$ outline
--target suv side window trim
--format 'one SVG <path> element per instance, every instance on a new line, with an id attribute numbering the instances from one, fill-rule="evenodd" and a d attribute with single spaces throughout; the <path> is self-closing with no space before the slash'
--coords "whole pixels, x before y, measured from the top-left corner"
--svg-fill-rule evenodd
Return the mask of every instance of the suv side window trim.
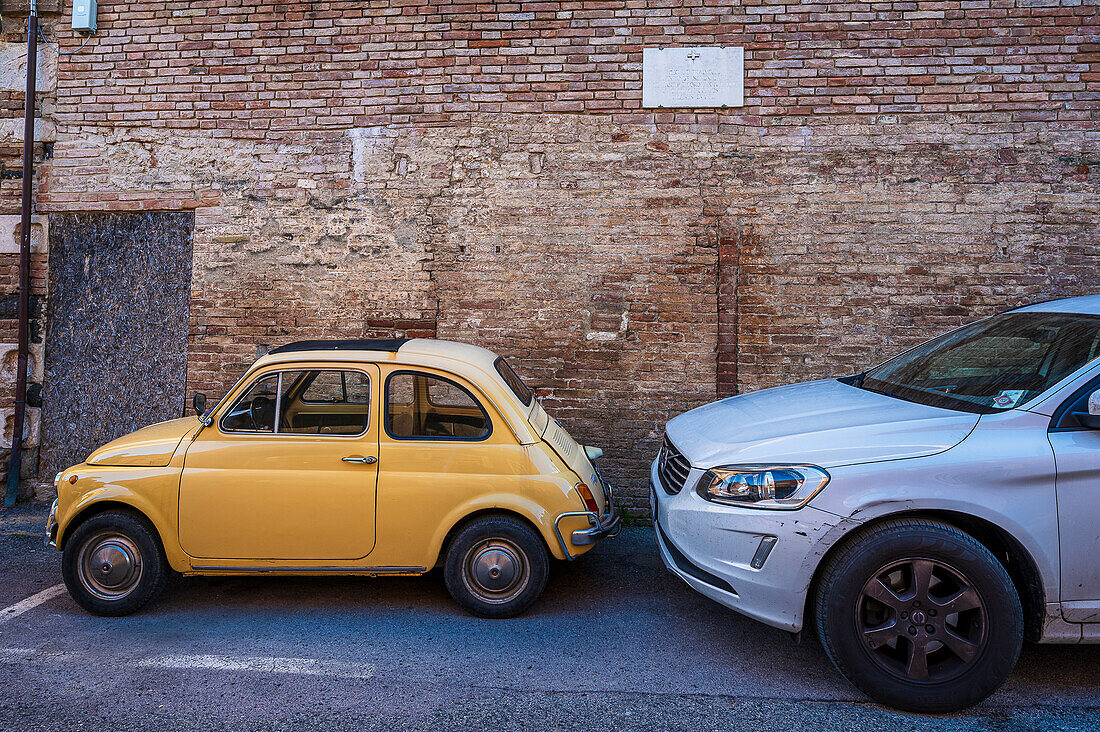
<path id="1" fill-rule="evenodd" d="M 1100 375 L 1096 375 L 1083 384 L 1061 403 L 1052 416 L 1048 432 L 1082 431 L 1092 429 L 1078 424 L 1063 424 L 1067 422 L 1077 422 L 1070 416 L 1070 410 L 1083 398 L 1100 388 Z"/>
<path id="2" fill-rule="evenodd" d="M 366 377 L 368 385 L 374 386 L 371 374 L 361 368 L 339 366 L 327 369 L 311 368 L 286 368 L 289 364 L 285 364 L 277 371 L 267 371 L 255 377 L 241 393 L 242 398 L 260 381 L 274 375 L 278 375 L 275 409 L 275 432 L 252 430 L 237 430 L 225 429 L 222 423 L 240 399 L 233 402 L 218 420 L 217 427 L 220 434 L 231 435 L 289 437 L 303 437 L 301 436 L 347 439 L 361 438 L 371 431 L 371 417 L 374 405 L 368 402 L 367 409 L 366 427 L 362 432 L 355 434 L 313 433 L 279 432 L 279 418 L 281 413 L 283 386 L 283 374 L 290 372 L 317 371 L 333 370 L 338 371 L 354 371 Z M 305 404 L 315 405 L 323 403 L 301 401 Z"/>
<path id="3" fill-rule="evenodd" d="M 382 426 L 385 432 L 391 439 L 403 441 L 428 441 L 473 443 L 485 441 L 491 437 L 494 431 L 493 421 L 484 405 L 484 400 L 479 398 L 469 389 L 451 378 L 429 372 L 406 368 L 402 368 L 389 373 L 386 378 L 382 396 L 383 408 Z M 486 433 L 482 436 L 474 438 L 462 437 L 430 436 L 426 435 L 416 436 L 406 436 L 394 435 L 389 429 L 389 398 L 391 382 L 394 377 L 401 375 L 420 376 L 439 379 L 449 382 L 466 393 L 481 410 L 485 416 L 487 427 Z M 415 393 L 413 398 L 415 403 Z"/>

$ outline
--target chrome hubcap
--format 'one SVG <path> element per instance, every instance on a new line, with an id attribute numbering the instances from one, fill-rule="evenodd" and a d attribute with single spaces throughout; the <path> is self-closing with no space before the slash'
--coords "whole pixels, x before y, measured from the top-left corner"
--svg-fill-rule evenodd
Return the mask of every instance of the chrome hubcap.
<path id="1" fill-rule="evenodd" d="M 79 559 L 79 578 L 83 586 L 91 594 L 103 600 L 118 600 L 128 595 L 138 583 L 142 574 L 141 554 L 134 542 L 127 537 L 116 533 L 100 533 L 89 538 L 82 547 Z"/>
<path id="2" fill-rule="evenodd" d="M 942 682 L 961 675 L 977 662 L 987 642 L 985 605 L 981 597 L 965 576 L 949 565 L 926 558 L 909 558 L 883 567 L 866 583 L 857 601 L 856 622 L 863 646 L 875 663 L 892 675 L 916 683 Z"/>
<path id="3" fill-rule="evenodd" d="M 467 553 L 464 559 L 464 581 L 468 589 L 482 600 L 494 604 L 506 603 L 522 593 L 529 581 L 529 566 L 522 550 L 510 541 L 503 539 L 490 539 L 474 545 Z"/>

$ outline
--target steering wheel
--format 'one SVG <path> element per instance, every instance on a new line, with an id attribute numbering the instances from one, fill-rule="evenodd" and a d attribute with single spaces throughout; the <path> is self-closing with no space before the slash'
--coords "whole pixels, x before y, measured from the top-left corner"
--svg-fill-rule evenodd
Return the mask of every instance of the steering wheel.
<path id="1" fill-rule="evenodd" d="M 451 432 L 446 428 L 441 418 L 435 414 L 428 414 L 425 420 L 424 427 L 424 432 L 426 436 L 431 436 L 448 437 L 452 436 Z"/>
<path id="2" fill-rule="evenodd" d="M 252 400 L 250 408 L 250 415 L 254 430 L 260 431 L 266 430 L 268 426 L 274 426 L 274 405 L 273 400 L 268 397 L 262 396 L 257 396 Z"/>

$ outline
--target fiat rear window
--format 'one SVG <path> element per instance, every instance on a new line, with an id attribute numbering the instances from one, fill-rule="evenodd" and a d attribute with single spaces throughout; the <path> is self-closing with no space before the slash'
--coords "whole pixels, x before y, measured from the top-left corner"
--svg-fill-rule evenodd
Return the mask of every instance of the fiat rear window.
<path id="1" fill-rule="evenodd" d="M 533 395 L 531 390 L 527 387 L 503 357 L 498 357 L 495 362 L 495 367 L 502 378 L 510 388 L 525 406 L 530 406 Z"/>

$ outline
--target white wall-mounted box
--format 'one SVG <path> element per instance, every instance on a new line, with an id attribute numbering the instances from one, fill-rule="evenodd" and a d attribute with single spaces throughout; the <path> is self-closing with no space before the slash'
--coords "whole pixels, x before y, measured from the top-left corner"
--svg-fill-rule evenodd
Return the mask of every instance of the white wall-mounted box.
<path id="1" fill-rule="evenodd" d="M 96 0 L 74 0 L 73 4 L 71 29 L 78 32 L 94 33 L 97 29 L 96 21 L 97 7 Z"/>

